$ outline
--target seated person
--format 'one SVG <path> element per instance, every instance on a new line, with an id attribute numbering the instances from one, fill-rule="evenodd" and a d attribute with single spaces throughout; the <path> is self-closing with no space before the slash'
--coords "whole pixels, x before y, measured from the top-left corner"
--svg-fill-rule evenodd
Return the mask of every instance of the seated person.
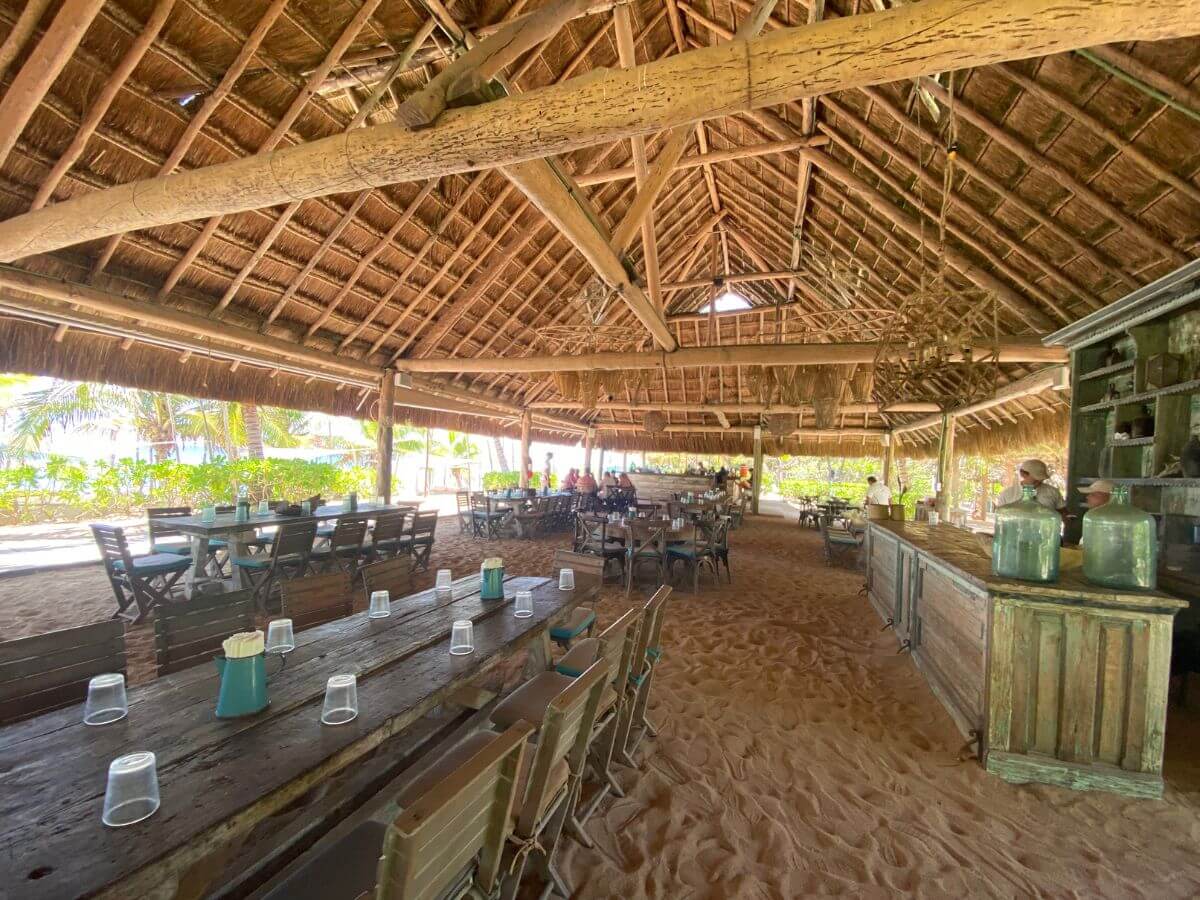
<path id="1" fill-rule="evenodd" d="M 576 490 L 579 480 L 579 473 L 577 468 L 570 468 L 562 486 L 564 491 L 571 492 Z"/>
<path id="2" fill-rule="evenodd" d="M 618 486 L 625 490 L 634 490 L 634 485 L 629 478 L 627 473 L 623 472 L 619 474 L 618 482 Z"/>
<path id="3" fill-rule="evenodd" d="M 590 469 L 585 469 L 583 475 L 578 479 L 577 488 L 580 493 L 595 495 L 598 489 L 597 483 L 592 474 Z"/>

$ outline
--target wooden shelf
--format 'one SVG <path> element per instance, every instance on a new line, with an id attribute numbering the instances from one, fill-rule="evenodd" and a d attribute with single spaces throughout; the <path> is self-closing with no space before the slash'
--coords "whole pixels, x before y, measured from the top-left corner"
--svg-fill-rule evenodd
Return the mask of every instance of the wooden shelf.
<path id="1" fill-rule="evenodd" d="M 1152 391 L 1129 395 L 1113 400 L 1106 400 L 1078 408 L 1080 412 L 1087 413 L 1105 411 L 1120 406 L 1149 402 L 1162 396 L 1180 393 L 1200 392 L 1200 379 L 1195 379 L 1172 385 Z"/>
<path id="2" fill-rule="evenodd" d="M 1107 479 L 1115 484 L 1132 486 L 1151 487 L 1200 487 L 1200 478 L 1168 477 L 1163 478 L 1147 477 L 1112 477 Z M 1090 476 L 1078 479 L 1082 482 L 1092 482 L 1102 476 Z"/>
<path id="3" fill-rule="evenodd" d="M 1114 440 L 1110 438 L 1106 445 L 1112 448 L 1148 446 L 1153 444 L 1155 439 L 1153 436 L 1138 438 L 1132 438 L 1121 440 Z"/>
<path id="4" fill-rule="evenodd" d="M 1080 381 L 1090 380 L 1105 377 L 1122 373 L 1134 369 L 1135 361 L 1133 358 L 1094 370 L 1085 374 L 1081 374 L 1079 378 Z"/>

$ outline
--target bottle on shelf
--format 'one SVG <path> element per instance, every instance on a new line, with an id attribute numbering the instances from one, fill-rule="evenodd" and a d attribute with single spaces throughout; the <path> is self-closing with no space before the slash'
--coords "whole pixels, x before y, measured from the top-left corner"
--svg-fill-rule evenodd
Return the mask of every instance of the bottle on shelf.
<path id="1" fill-rule="evenodd" d="M 1157 568 L 1157 524 L 1153 515 L 1130 505 L 1128 486 L 1116 485 L 1108 503 L 1088 511 L 1084 516 L 1082 526 L 1083 572 L 1088 581 L 1105 587 L 1134 590 L 1155 588 Z"/>
<path id="2" fill-rule="evenodd" d="M 1021 500 L 996 509 L 992 559 L 992 574 L 1001 576 L 1036 582 L 1054 582 L 1058 579 L 1062 520 L 1059 514 L 1036 502 L 1036 489 L 1032 486 L 1024 486 Z"/>

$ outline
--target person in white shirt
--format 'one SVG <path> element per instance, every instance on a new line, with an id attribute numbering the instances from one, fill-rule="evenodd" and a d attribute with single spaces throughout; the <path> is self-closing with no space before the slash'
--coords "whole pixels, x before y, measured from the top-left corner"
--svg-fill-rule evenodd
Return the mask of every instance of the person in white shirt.
<path id="1" fill-rule="evenodd" d="M 891 501 L 891 492 L 889 487 L 885 484 L 878 481 L 874 475 L 867 478 L 868 486 L 866 493 L 866 503 L 877 505 L 889 505 Z"/>
<path id="2" fill-rule="evenodd" d="M 1056 511 L 1065 510 L 1065 501 L 1059 490 L 1048 482 L 1049 472 L 1045 463 L 1037 459 L 1029 459 L 1021 462 L 1018 470 L 1019 482 L 1002 491 L 996 501 L 996 508 L 1020 501 L 1022 497 L 1023 487 L 1032 485 L 1035 489 L 1035 498 L 1039 504 Z"/>

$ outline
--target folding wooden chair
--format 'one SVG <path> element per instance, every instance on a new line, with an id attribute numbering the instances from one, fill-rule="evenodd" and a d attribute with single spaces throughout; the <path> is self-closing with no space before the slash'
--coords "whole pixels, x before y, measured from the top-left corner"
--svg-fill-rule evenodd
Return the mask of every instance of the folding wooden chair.
<path id="1" fill-rule="evenodd" d="M 293 628 L 297 631 L 350 615 L 353 611 L 353 597 L 351 591 L 351 576 L 342 571 L 293 579 L 281 582 L 282 604 L 282 615 L 293 620 Z"/>
<path id="2" fill-rule="evenodd" d="M 542 672 L 516 690 L 496 707 L 490 720 L 499 728 L 508 728 L 522 721 L 538 726 L 537 742 L 510 847 L 501 896 L 507 900 L 515 897 L 526 865 L 533 856 L 543 882 L 564 897 L 572 897 L 571 890 L 554 867 L 554 855 L 564 826 L 571 820 L 578 797 L 602 694 L 607 686 L 605 666 L 598 661 L 574 679 L 554 672 Z"/>
<path id="3" fill-rule="evenodd" d="M 271 552 L 244 558 L 233 558 L 231 563 L 246 570 L 246 574 L 253 586 L 253 595 L 258 609 L 265 611 L 273 588 L 281 579 L 296 578 L 305 574 L 308 570 L 316 529 L 315 520 L 286 523 L 280 526 L 271 544 Z"/>
<path id="4" fill-rule="evenodd" d="M 554 552 L 553 564 L 555 577 L 561 568 L 570 568 L 575 572 L 576 586 L 580 587 L 580 579 L 596 578 L 603 582 L 604 559 L 591 554 L 570 552 L 560 549 Z M 550 639 L 564 649 L 569 649 L 572 640 L 585 632 L 590 636 L 595 623 L 594 603 L 592 608 L 581 606 L 575 608 L 569 615 L 567 620 L 549 629 Z"/>
<path id="5" fill-rule="evenodd" d="M 412 574 L 413 562 L 411 556 L 404 555 L 376 561 L 365 566 L 360 570 L 366 597 L 369 601 L 370 593 L 380 590 L 388 591 L 390 600 L 405 596 L 412 592 Z"/>
<path id="6" fill-rule="evenodd" d="M 374 559 L 382 559 L 393 557 L 402 552 L 401 541 L 407 533 L 407 523 L 410 514 L 405 512 L 386 512 L 378 515 L 371 529 L 371 544 L 364 546 L 364 553 Z"/>
<path id="7" fill-rule="evenodd" d="M 484 730 L 459 743 L 397 798 L 399 809 L 390 824 L 371 818 L 311 856 L 262 899 L 267 900 L 352 900 L 371 896 L 378 900 L 411 900 L 421 898 L 493 897 L 499 887 L 504 853 L 517 824 L 514 812 L 518 805 L 529 758 L 528 741 L 533 727 L 522 721 L 500 734 Z"/>
<path id="8" fill-rule="evenodd" d="M 153 608 L 169 602 L 170 593 L 179 579 L 192 565 L 192 557 L 171 553 L 157 553 L 135 557 L 131 554 L 122 528 L 93 523 L 90 528 L 101 554 L 107 576 L 114 591 L 118 606 L 117 614 L 137 623 Z"/>
<path id="9" fill-rule="evenodd" d="M 339 517 L 333 530 L 328 539 L 328 547 L 310 550 L 310 567 L 317 572 L 341 571 L 353 578 L 357 573 L 360 559 L 364 552 L 363 548 L 369 521 L 365 516 L 353 514 Z"/>
<path id="10" fill-rule="evenodd" d="M 832 527 L 830 516 L 822 516 L 817 519 L 824 546 L 824 558 L 827 565 L 843 562 L 848 558 L 852 560 L 856 559 L 862 542 L 848 530 Z"/>
<path id="11" fill-rule="evenodd" d="M 649 694 L 655 668 L 662 657 L 661 636 L 666 604 L 672 592 L 672 587 L 662 586 L 646 603 L 627 684 L 625 702 L 617 727 L 616 752 L 620 761 L 631 767 L 638 768 L 632 755 L 646 734 L 657 735 L 646 714 Z"/>
<path id="12" fill-rule="evenodd" d="M 470 491 L 456 491 L 456 500 L 457 517 L 459 525 L 460 534 L 464 534 L 472 530 L 472 495 Z"/>
<path id="13" fill-rule="evenodd" d="M 598 783 L 595 792 L 580 814 L 573 816 L 570 825 L 572 832 L 585 846 L 592 847 L 593 843 L 583 830 L 584 825 L 610 791 L 623 798 L 624 792 L 612 774 L 611 768 L 620 718 L 624 705 L 631 701 L 623 687 L 627 684 L 643 615 L 643 609 L 632 609 L 625 613 L 596 638 L 590 638 L 578 643 L 560 660 L 555 669 L 560 674 L 576 678 L 594 662 L 600 661 L 605 666 L 607 687 L 602 694 L 593 733 L 590 758 Z"/>
<path id="14" fill-rule="evenodd" d="M 119 620 L 110 620 L 0 643 L 0 726 L 9 723 L 83 701 L 86 697 L 88 681 L 94 676 L 109 673 L 126 673 L 124 623 Z"/>
<path id="15" fill-rule="evenodd" d="M 412 517 L 409 533 L 400 539 L 400 549 L 411 554 L 414 565 L 414 570 L 426 571 L 429 565 L 439 513 L 435 510 L 422 512 L 416 512 Z"/>
<path id="16" fill-rule="evenodd" d="M 211 665 L 211 659 L 221 650 L 222 642 L 232 634 L 253 630 L 256 623 L 254 598 L 252 589 L 215 595 L 199 595 L 186 604 L 173 604 L 160 608 L 155 615 L 155 652 L 157 673 L 159 677 L 198 665 Z"/>
<path id="17" fill-rule="evenodd" d="M 182 506 L 180 507 L 148 507 L 146 511 L 151 553 L 175 553 L 179 555 L 191 555 L 191 540 L 184 533 L 161 520 L 173 517 L 189 516 L 193 513 L 191 507 Z"/>
<path id="18" fill-rule="evenodd" d="M 510 510 L 493 508 L 487 496 L 482 494 L 474 494 L 470 498 L 473 536 L 488 539 L 495 539 L 499 537 L 500 529 Z"/>

